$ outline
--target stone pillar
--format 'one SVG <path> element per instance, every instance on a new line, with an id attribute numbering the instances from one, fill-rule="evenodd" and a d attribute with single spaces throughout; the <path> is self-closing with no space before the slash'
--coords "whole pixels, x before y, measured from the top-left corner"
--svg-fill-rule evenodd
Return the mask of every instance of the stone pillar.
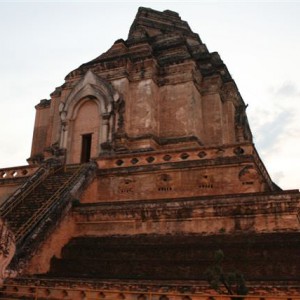
<path id="1" fill-rule="evenodd" d="M 73 120 L 69 120 L 65 131 L 64 134 L 64 145 L 63 145 L 66 150 L 66 162 L 69 163 L 74 163 L 74 159 L 72 153 L 73 152 L 72 145 L 72 137 L 74 124 Z"/>
<path id="2" fill-rule="evenodd" d="M 59 109 L 60 110 L 61 124 L 60 141 L 60 148 L 66 148 L 67 146 L 67 129 L 66 112 L 61 109 L 63 109 L 63 105 L 61 102 L 61 105 Z"/>
<path id="3" fill-rule="evenodd" d="M 102 128 L 100 128 L 100 139 L 99 137 L 100 144 L 103 143 L 107 142 L 109 137 L 109 114 L 103 114 L 102 117 Z"/>
<path id="4" fill-rule="evenodd" d="M 223 144 L 223 119 L 222 102 L 218 93 L 211 93 L 203 96 L 203 109 L 204 125 L 205 137 L 204 141 L 206 145 L 219 144 Z"/>

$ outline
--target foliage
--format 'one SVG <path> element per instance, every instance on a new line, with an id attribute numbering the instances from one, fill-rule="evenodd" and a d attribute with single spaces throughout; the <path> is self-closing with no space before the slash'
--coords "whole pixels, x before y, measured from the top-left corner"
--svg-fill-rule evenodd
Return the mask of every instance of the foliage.
<path id="1" fill-rule="evenodd" d="M 224 259 L 224 255 L 223 251 L 219 249 L 219 250 L 215 251 L 214 256 L 214 261 L 213 265 L 206 270 L 205 274 L 209 283 L 212 288 L 220 294 L 239 295 L 246 295 L 248 292 L 243 274 L 237 271 L 229 272 L 224 272 L 222 265 Z"/>

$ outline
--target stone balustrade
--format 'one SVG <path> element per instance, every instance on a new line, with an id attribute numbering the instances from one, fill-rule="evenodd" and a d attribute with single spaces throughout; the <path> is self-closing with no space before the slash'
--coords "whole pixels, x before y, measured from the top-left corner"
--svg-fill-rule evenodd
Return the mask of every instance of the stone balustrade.
<path id="1" fill-rule="evenodd" d="M 97 160 L 98 165 L 101 169 L 140 166 L 155 164 L 173 163 L 187 161 L 197 161 L 202 160 L 215 159 L 223 157 L 234 157 L 246 155 L 253 155 L 254 150 L 252 144 L 245 144 L 243 145 L 233 145 L 223 146 L 218 148 L 214 147 L 191 149 L 184 151 L 180 150 L 160 151 L 156 151 L 149 153 L 137 153 L 136 155 L 132 154 L 129 155 L 127 154 L 111 157 L 107 157 L 101 158 Z"/>
<path id="2" fill-rule="evenodd" d="M 19 178 L 28 177 L 34 174 L 38 168 L 38 166 L 32 166 L 28 165 L 26 166 L 20 166 L 8 168 L 4 168 L 0 169 L 0 180 L 10 179 Z"/>

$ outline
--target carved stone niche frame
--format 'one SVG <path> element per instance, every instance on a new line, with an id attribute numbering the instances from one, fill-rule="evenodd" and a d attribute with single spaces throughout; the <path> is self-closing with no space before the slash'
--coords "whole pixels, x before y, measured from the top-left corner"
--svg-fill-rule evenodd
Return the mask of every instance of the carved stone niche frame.
<path id="1" fill-rule="evenodd" d="M 240 171 L 238 175 L 239 179 L 240 182 L 244 185 L 254 185 L 255 183 L 259 178 L 258 179 L 258 174 L 255 168 L 251 165 L 245 165 Z"/>
<path id="2" fill-rule="evenodd" d="M 214 188 L 214 179 L 212 175 L 208 175 L 207 173 L 201 173 L 203 174 L 199 174 L 197 182 L 199 190 L 200 189 L 205 189 L 203 190 L 212 189 Z"/>
<path id="3" fill-rule="evenodd" d="M 172 191 L 173 189 L 173 179 L 171 175 L 166 173 L 164 173 L 156 176 L 156 182 L 157 190 L 160 192 L 165 192 Z"/>
<path id="4" fill-rule="evenodd" d="M 136 192 L 136 180 L 133 178 L 129 177 L 125 177 L 120 180 L 118 186 L 118 193 L 121 194 L 132 194 Z"/>
<path id="5" fill-rule="evenodd" d="M 60 139 L 60 143 L 59 141 L 60 148 L 66 149 L 67 154 L 71 147 L 70 142 L 73 136 L 73 125 L 81 106 L 88 101 L 92 101 L 97 105 L 99 113 L 99 126 L 98 130 L 99 134 L 99 138 L 97 142 L 98 148 L 98 153 L 104 152 L 111 149 L 112 140 L 115 132 L 119 131 L 123 128 L 124 101 L 118 92 L 112 86 L 109 82 L 96 75 L 89 69 L 84 76 L 73 88 L 71 92 L 65 101 L 60 103 L 59 110 L 61 120 Z"/>

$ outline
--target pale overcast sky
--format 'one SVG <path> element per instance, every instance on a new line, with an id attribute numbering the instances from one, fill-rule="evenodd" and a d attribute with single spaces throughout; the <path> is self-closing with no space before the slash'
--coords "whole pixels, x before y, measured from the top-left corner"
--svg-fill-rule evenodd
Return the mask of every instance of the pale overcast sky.
<path id="1" fill-rule="evenodd" d="M 1 93 L 0 108 L 0 137 L 1 141 L 0 154 L 0 168 L 25 165 L 30 152 L 35 113 L 34 107 L 42 98 L 50 99 L 49 94 L 58 86 L 64 84 L 64 77 L 72 70 L 96 57 L 110 48 L 114 41 L 120 38 L 126 39 L 130 26 L 140 5 L 158 10 L 170 9 L 179 13 L 183 20 L 187 21 L 194 32 L 198 33 L 210 52 L 218 51 L 238 86 L 245 103 L 249 104 L 247 111 L 256 147 L 274 182 L 285 189 L 300 188 L 300 180 L 298 173 L 300 166 L 300 124 L 299 120 L 300 110 L 300 16 L 300 2 L 296 1 L 170 1 L 41 1 L 0 1 L 0 35 L 1 39 L 0 82 Z"/>

